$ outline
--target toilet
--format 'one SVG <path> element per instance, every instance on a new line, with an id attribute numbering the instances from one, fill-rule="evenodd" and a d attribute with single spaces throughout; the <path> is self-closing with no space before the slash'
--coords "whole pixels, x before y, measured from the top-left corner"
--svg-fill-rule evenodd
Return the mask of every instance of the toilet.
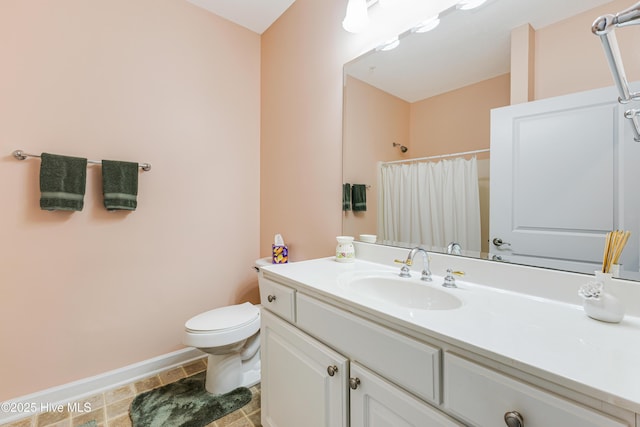
<path id="1" fill-rule="evenodd" d="M 260 311 L 258 306 L 245 302 L 246 303 L 219 308 L 202 313 L 188 320 L 185 325 L 185 334 L 183 340 L 184 345 L 195 347 L 208 354 L 208 365 L 206 374 L 205 387 L 208 392 L 214 394 L 223 394 L 241 386 L 250 387 L 260 382 L 260 339 L 259 335 L 260 325 Z"/>

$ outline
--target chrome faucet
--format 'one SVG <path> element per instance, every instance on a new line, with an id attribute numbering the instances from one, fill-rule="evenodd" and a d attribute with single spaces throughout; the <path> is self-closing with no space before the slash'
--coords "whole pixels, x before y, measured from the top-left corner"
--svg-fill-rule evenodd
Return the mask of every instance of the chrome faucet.
<path id="1" fill-rule="evenodd" d="M 451 254 L 460 255 L 462 250 L 461 246 L 459 243 L 455 242 L 451 242 L 447 247 L 447 254 Z"/>
<path id="2" fill-rule="evenodd" d="M 429 260 L 428 253 L 426 250 L 419 247 L 414 247 L 409 253 L 406 260 L 403 263 L 400 274 L 400 277 L 411 277 L 409 268 L 412 264 L 415 256 L 418 252 L 422 253 L 423 259 L 423 269 L 421 275 L 421 280 L 428 281 L 432 281 L 431 272 L 429 268 Z"/>

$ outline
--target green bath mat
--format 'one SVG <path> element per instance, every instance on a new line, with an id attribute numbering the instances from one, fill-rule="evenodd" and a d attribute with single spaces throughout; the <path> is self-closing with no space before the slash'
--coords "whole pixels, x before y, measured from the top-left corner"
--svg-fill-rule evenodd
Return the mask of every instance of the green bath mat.
<path id="1" fill-rule="evenodd" d="M 253 398 L 250 390 L 244 387 L 240 387 L 226 394 L 214 396 L 207 392 L 204 387 L 205 373 L 203 372 L 136 396 L 131 404 L 130 415 L 133 427 L 203 427 L 217 419 L 246 405 Z"/>

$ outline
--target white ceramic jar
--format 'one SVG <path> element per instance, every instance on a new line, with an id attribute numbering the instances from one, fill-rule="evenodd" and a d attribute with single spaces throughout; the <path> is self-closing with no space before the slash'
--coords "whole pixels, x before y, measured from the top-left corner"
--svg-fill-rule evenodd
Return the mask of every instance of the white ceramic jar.
<path id="1" fill-rule="evenodd" d="M 605 322 L 618 323 L 624 319 L 624 306 L 617 297 L 607 292 L 608 287 L 611 283 L 612 277 L 611 273 L 603 273 L 600 271 L 595 271 L 595 276 L 596 282 L 602 283 L 602 293 L 596 298 L 588 298 L 583 301 L 583 307 L 586 314 L 591 318 Z"/>
<path id="2" fill-rule="evenodd" d="M 336 237 L 338 244 L 336 248 L 336 254 L 335 258 L 337 262 L 355 262 L 355 249 L 353 243 L 354 237 L 350 236 L 338 236 Z"/>

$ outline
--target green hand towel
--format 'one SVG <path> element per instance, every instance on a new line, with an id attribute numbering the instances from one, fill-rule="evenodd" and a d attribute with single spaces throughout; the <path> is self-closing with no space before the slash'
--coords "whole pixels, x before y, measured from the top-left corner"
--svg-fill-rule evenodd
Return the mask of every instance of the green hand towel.
<path id="1" fill-rule="evenodd" d="M 343 183 L 342 207 L 343 211 L 350 211 L 351 209 L 351 186 L 349 183 L 345 183 L 344 185 Z"/>
<path id="2" fill-rule="evenodd" d="M 42 153 L 41 156 L 40 179 L 40 188 L 41 192 L 40 205 L 41 209 L 51 211 L 55 210 L 74 211 L 80 211 L 83 209 L 86 181 L 87 159 Z"/>
<path id="3" fill-rule="evenodd" d="M 106 160 L 102 160 L 102 173 L 103 183 L 104 205 L 107 210 L 135 210 L 137 206 L 138 180 L 138 169 L 139 165 L 136 163 Z"/>
<path id="4" fill-rule="evenodd" d="M 366 185 L 362 184 L 352 184 L 352 207 L 353 211 L 366 211 Z"/>

